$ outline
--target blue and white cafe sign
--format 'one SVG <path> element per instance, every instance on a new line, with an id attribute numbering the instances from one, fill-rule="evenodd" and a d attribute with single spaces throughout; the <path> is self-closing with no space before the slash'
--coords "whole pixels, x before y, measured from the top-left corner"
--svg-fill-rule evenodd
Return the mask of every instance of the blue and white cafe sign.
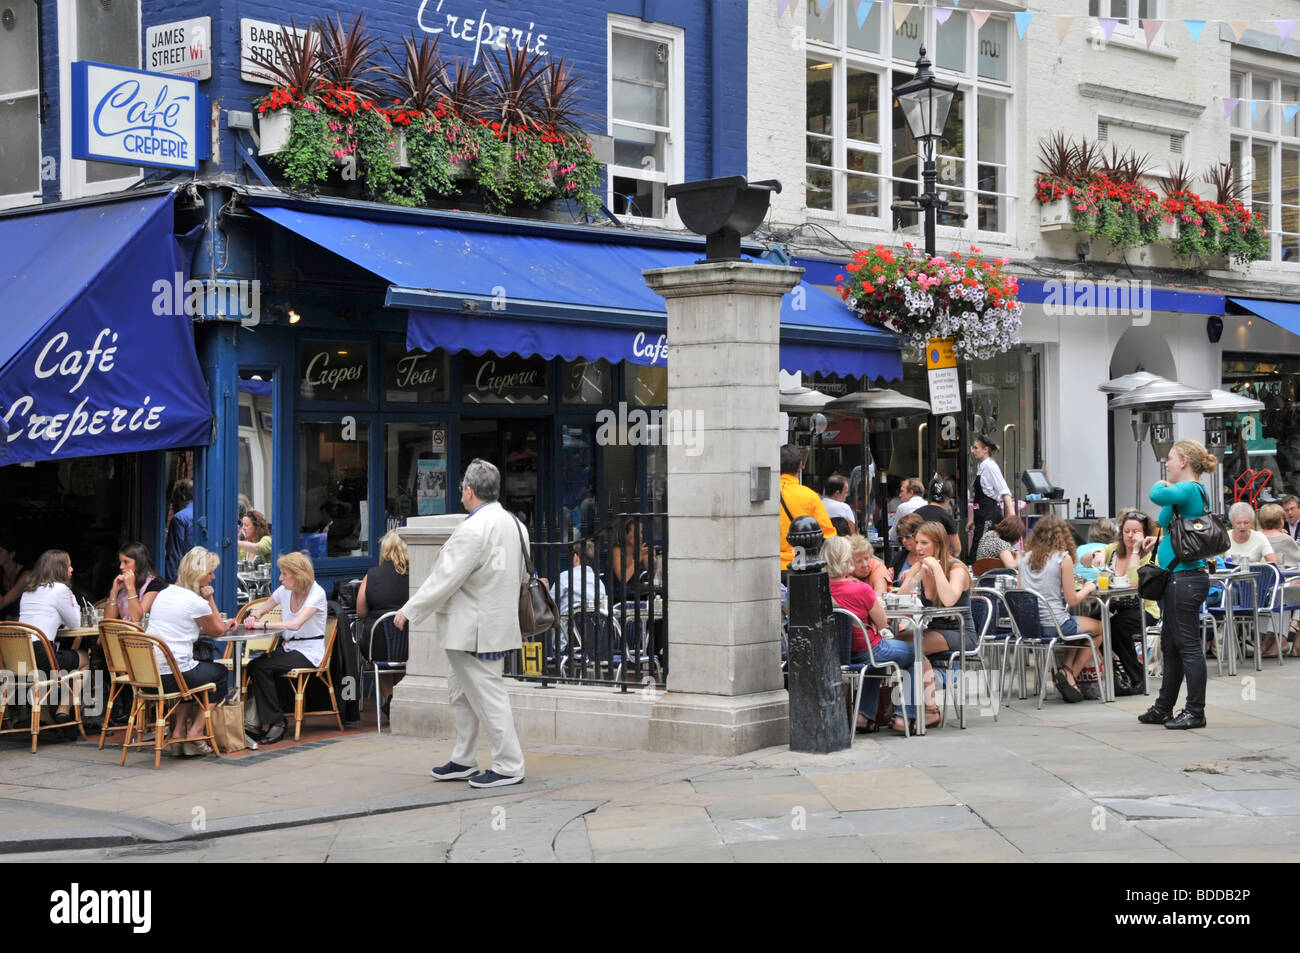
<path id="1" fill-rule="evenodd" d="M 86 61 L 72 63 L 72 153 L 74 158 L 175 169 L 196 170 L 199 162 L 209 156 L 210 136 L 207 97 L 198 92 L 196 80 Z"/>

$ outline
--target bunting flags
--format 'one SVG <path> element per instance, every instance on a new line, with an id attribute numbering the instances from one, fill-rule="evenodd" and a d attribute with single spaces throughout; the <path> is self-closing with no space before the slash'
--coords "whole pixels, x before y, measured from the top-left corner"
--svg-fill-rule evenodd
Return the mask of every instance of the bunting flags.
<path id="1" fill-rule="evenodd" d="M 859 30 L 863 29 L 876 3 L 885 8 L 892 7 L 895 31 L 900 29 L 914 10 L 929 11 L 938 25 L 946 25 L 957 12 L 967 12 L 976 31 L 981 30 L 995 12 L 1004 15 L 1002 10 L 980 9 L 959 10 L 961 0 L 951 0 L 951 5 L 939 5 L 933 2 L 902 2 L 888 0 L 844 0 L 845 7 L 854 12 Z M 1078 20 L 1093 21 L 1099 26 L 1106 42 L 1110 42 L 1121 20 L 1114 17 L 1083 17 L 1075 15 L 1052 15 L 1059 46 L 1063 43 Z M 1251 29 L 1252 21 L 1241 19 L 1185 19 L 1173 18 L 1173 22 L 1182 23 L 1194 45 L 1198 44 L 1208 23 L 1217 22 L 1226 25 L 1232 33 L 1235 42 L 1240 43 L 1247 29 Z M 1139 20 L 1147 48 L 1152 48 L 1170 18 Z M 1271 23 L 1277 32 L 1280 48 L 1287 45 L 1300 22 L 1296 19 L 1278 19 L 1259 22 Z M 1032 20 L 1039 15 L 1038 11 L 1011 11 L 1019 39 L 1024 39 Z M 837 0 L 807 0 L 808 12 L 825 21 L 830 15 Z M 777 18 L 783 19 L 788 11 L 798 11 L 799 0 L 776 0 Z"/>
<path id="2" fill-rule="evenodd" d="M 1300 104 L 1286 105 L 1283 111 L 1283 124 L 1289 123 L 1294 119 L 1298 111 L 1300 111 Z"/>
<path id="3" fill-rule="evenodd" d="M 1225 119 L 1231 116 L 1231 115 L 1241 100 L 1237 98 L 1228 98 L 1224 100 L 1225 109 L 1224 114 Z"/>

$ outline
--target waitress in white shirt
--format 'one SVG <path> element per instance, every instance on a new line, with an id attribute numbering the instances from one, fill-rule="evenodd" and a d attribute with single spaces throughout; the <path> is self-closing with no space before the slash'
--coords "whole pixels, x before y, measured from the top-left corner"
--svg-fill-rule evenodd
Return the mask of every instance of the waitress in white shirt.
<path id="1" fill-rule="evenodd" d="M 186 553 L 179 563 L 176 582 L 155 595 L 151 606 L 147 633 L 160 639 L 166 644 L 188 688 L 212 682 L 216 685 L 215 693 L 209 696 L 219 702 L 227 696 L 228 671 L 216 662 L 196 660 L 193 654 L 194 645 L 201 635 L 219 636 L 234 628 L 236 623 L 223 619 L 214 601 L 213 580 L 221 559 L 218 555 L 201 547 L 194 547 Z M 208 732 L 200 711 L 194 703 L 185 703 L 175 707 L 172 737 L 197 739 Z M 175 692 L 179 685 L 164 655 L 155 648 L 155 654 L 165 691 Z M 196 748 L 203 754 L 214 753 L 207 741 L 194 741 Z"/>
<path id="2" fill-rule="evenodd" d="M 999 466 L 993 458 L 999 447 L 986 435 L 980 435 L 973 440 L 972 455 L 979 464 L 973 489 L 973 501 L 975 505 L 975 528 L 974 538 L 977 543 L 987 530 L 1002 520 L 1004 516 L 1014 515 L 1016 511 L 1015 500 Z"/>
<path id="3" fill-rule="evenodd" d="M 69 586 L 73 571 L 68 552 L 51 549 L 40 556 L 32 569 L 19 605 L 19 621 L 34 626 L 40 630 L 49 642 L 55 657 L 47 661 L 38 650 L 36 661 L 39 667 L 51 663 L 56 671 L 90 670 L 88 654 L 81 650 L 58 649 L 54 639 L 61 624 L 69 629 L 78 627 L 81 620 L 75 598 Z M 72 721 L 70 699 L 56 709 L 54 720 L 60 723 Z"/>
<path id="4" fill-rule="evenodd" d="M 277 561 L 282 583 L 271 595 L 272 602 L 280 608 L 282 621 L 268 621 L 263 618 L 276 606 L 268 604 L 250 612 L 245 621 L 246 631 L 282 632 L 282 640 L 277 649 L 254 660 L 249 664 L 250 682 L 265 733 L 262 744 L 273 744 L 282 738 L 286 729 L 285 716 L 280 706 L 275 679 L 294 668 L 317 668 L 324 659 L 328 607 L 325 591 L 315 581 L 313 564 L 305 554 L 295 552 L 284 555 Z"/>

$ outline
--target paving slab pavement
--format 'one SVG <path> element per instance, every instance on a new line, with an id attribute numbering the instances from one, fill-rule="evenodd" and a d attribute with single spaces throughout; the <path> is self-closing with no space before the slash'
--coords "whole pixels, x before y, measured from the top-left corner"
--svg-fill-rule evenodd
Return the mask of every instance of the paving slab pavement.
<path id="1" fill-rule="evenodd" d="M 528 746 L 528 779 L 520 786 L 481 792 L 428 778 L 428 768 L 444 760 L 448 742 L 356 732 L 220 759 L 165 759 L 158 772 L 145 754 L 118 765 L 120 751 L 85 743 L 44 744 L 35 756 L 20 744 L 0 744 L 0 852 L 7 861 L 208 862 L 243 860 L 330 862 L 626 862 L 921 861 L 1058 862 L 1247 861 L 1300 859 L 1300 683 L 1288 668 L 1248 674 L 1256 701 L 1243 700 L 1241 679 L 1210 678 L 1209 730 L 1176 733 L 1135 722 L 1150 697 L 1066 705 L 1050 697 L 1040 712 L 1032 698 L 1001 707 L 999 722 L 972 713 L 965 732 L 950 724 L 920 739 L 880 734 L 856 737 L 852 749 L 818 757 L 774 748 L 728 758 L 567 746 Z"/>

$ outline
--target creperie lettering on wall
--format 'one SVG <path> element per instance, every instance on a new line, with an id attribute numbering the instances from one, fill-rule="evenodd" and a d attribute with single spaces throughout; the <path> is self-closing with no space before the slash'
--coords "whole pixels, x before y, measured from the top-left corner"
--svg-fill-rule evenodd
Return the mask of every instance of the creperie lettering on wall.
<path id="1" fill-rule="evenodd" d="M 156 430 L 161 426 L 165 405 L 152 403 L 152 396 L 146 393 L 136 405 L 98 408 L 94 401 L 95 382 L 115 372 L 118 334 L 106 326 L 99 330 L 88 348 L 76 347 L 66 332 L 58 332 L 43 343 L 32 366 L 34 377 L 44 380 L 56 378 L 67 384 L 66 393 L 73 397 L 85 386 L 85 395 L 72 411 L 52 414 L 38 412 L 34 396 L 24 395 L 14 400 L 4 413 L 8 444 L 20 439 L 48 442 L 50 455 L 56 455 L 70 438 L 87 434 L 94 436 L 107 432 L 118 433 Z"/>

